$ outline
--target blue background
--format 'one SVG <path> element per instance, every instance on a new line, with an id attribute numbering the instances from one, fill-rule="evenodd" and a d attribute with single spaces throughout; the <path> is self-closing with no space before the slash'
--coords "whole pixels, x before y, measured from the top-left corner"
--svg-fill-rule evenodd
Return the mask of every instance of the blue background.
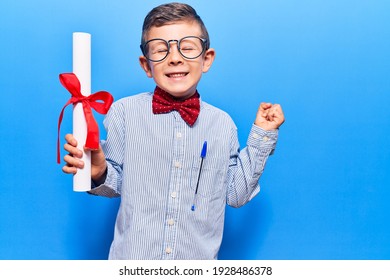
<path id="1" fill-rule="evenodd" d="M 240 144 L 244 146 L 259 103 L 265 101 L 282 104 L 286 117 L 275 153 L 270 159 L 261 180 L 262 192 L 252 202 L 240 209 L 227 208 L 225 233 L 220 254 L 220 259 L 390 259 L 390 147 L 390 2 L 386 0 L 368 1 L 345 0 L 267 1 L 226 1 L 189 1 L 203 18 L 211 36 L 211 45 L 216 49 L 217 57 L 212 69 L 202 79 L 199 90 L 205 100 L 227 111 L 234 119 L 239 129 Z M 91 196 L 72 191 L 72 177 L 64 174 L 56 163 L 57 122 L 60 111 L 70 95 L 59 83 L 58 74 L 72 71 L 72 33 L 76 31 L 92 33 L 92 91 L 109 90 L 116 99 L 153 89 L 153 81 L 147 78 L 138 64 L 140 34 L 144 15 L 162 1 L 88 0 L 51 1 L 45 0 L 0 1 L 0 117 L 0 259 L 106 259 L 109 249 L 119 200 Z M 66 110 L 61 132 L 61 143 L 65 134 L 71 131 L 71 108 Z M 102 116 L 95 114 L 101 126 Z"/>

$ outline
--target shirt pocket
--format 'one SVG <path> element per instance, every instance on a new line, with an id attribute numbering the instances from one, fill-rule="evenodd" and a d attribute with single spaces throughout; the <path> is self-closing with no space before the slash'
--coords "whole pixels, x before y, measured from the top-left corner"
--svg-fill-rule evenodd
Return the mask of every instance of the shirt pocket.
<path id="1" fill-rule="evenodd" d="M 213 195 L 222 191 L 225 178 L 225 174 L 223 166 L 220 160 L 208 156 L 204 158 L 202 164 L 202 158 L 198 156 L 193 156 L 191 172 L 191 178 L 190 187 L 195 192 L 197 188 L 197 195 L 204 197 L 209 197 Z"/>

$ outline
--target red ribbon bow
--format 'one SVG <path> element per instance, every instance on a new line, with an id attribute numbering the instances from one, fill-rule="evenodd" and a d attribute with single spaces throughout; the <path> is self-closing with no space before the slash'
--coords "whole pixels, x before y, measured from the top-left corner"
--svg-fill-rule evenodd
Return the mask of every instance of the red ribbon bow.
<path id="1" fill-rule="evenodd" d="M 96 150 L 99 148 L 99 130 L 98 125 L 95 120 L 92 113 L 91 107 L 95 109 L 98 113 L 102 114 L 106 114 L 114 100 L 111 94 L 105 91 L 100 91 L 95 93 L 88 96 L 82 95 L 81 90 L 81 86 L 79 80 L 75 74 L 70 73 L 59 74 L 59 78 L 62 85 L 70 92 L 72 96 L 65 105 L 62 109 L 59 117 L 58 126 L 57 155 L 57 163 L 60 163 L 60 126 L 63 118 L 63 114 L 66 107 L 71 104 L 75 105 L 80 102 L 82 103 L 86 121 L 87 125 L 87 136 L 86 140 L 85 147 L 89 149 Z"/>

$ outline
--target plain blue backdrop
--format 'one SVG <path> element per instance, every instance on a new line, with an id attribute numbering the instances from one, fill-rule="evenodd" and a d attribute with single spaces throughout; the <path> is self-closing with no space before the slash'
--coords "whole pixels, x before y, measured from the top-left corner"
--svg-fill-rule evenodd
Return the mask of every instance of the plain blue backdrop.
<path id="1" fill-rule="evenodd" d="M 252 202 L 240 209 L 227 208 L 225 232 L 219 259 L 390 259 L 390 19 L 390 2 L 386 0 L 303 0 L 186 1 L 195 7 L 208 27 L 212 46 L 218 52 L 213 67 L 202 79 L 199 90 L 204 100 L 228 112 L 238 125 L 240 142 L 244 146 L 259 103 L 265 101 L 282 104 L 286 117 L 275 153 L 270 159 L 260 180 L 262 191 Z M 0 1 L 0 133 L 0 259 L 107 259 L 119 199 L 109 199 L 73 192 L 71 176 L 63 174 L 56 160 L 57 121 L 61 109 L 70 96 L 59 83 L 58 74 L 72 71 L 72 33 L 78 31 L 92 33 L 92 91 L 106 90 L 112 93 L 115 99 L 154 89 L 153 81 L 147 78 L 138 64 L 139 46 L 142 22 L 147 12 L 163 1 L 87 0 L 50 1 L 46 0 Z M 61 142 L 66 132 L 71 132 L 71 108 L 66 110 L 61 132 Z M 102 125 L 103 116 L 95 114 L 105 137 Z"/>

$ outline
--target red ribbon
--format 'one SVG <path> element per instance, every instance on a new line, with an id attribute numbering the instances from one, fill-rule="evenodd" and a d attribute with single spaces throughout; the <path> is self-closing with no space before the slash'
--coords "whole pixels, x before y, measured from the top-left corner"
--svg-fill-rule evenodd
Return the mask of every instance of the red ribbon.
<path id="1" fill-rule="evenodd" d="M 82 95 L 81 90 L 81 86 L 79 80 L 75 74 L 71 73 L 66 73 L 58 75 L 62 85 L 70 92 L 72 96 L 65 105 L 62 109 L 59 117 L 58 126 L 57 155 L 57 163 L 60 163 L 60 126 L 63 118 L 63 114 L 66 107 L 71 104 L 75 105 L 80 102 L 82 103 L 86 121 L 87 125 L 87 136 L 86 140 L 85 147 L 92 150 L 97 150 L 99 147 L 99 130 L 98 125 L 95 120 L 92 113 L 91 107 L 101 114 L 106 114 L 114 100 L 111 94 L 105 91 L 100 91 L 95 93 L 88 96 Z"/>

